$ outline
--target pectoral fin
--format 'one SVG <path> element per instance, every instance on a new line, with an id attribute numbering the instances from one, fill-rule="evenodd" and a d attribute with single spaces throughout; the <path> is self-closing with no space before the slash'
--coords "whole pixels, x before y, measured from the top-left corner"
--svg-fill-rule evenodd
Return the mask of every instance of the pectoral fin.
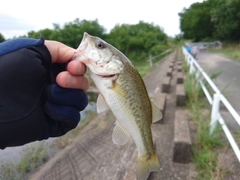
<path id="1" fill-rule="evenodd" d="M 104 98 L 102 95 L 103 94 L 99 94 L 97 101 L 97 112 L 100 113 L 108 109 L 109 109 L 109 107 Z"/>
<path id="2" fill-rule="evenodd" d="M 152 102 L 152 123 L 154 123 L 162 119 L 163 116 L 159 108 Z"/>
<path id="3" fill-rule="evenodd" d="M 113 130 L 112 139 L 113 143 L 117 145 L 122 145 L 126 144 L 129 139 L 130 136 L 118 123 L 117 121 Z"/>

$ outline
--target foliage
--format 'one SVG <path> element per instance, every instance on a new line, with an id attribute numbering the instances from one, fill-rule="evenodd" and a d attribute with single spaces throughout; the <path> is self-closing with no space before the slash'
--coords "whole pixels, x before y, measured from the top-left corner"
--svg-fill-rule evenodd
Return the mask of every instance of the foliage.
<path id="1" fill-rule="evenodd" d="M 228 46 L 230 47 L 226 47 L 219 49 L 210 49 L 210 51 L 217 53 L 223 54 L 230 58 L 235 60 L 240 61 L 240 47 L 237 46 L 233 47 L 235 46 Z"/>
<path id="2" fill-rule="evenodd" d="M 23 152 L 20 162 L 18 163 L 11 162 L 3 163 L 0 168 L 0 179 L 3 180 L 7 179 L 16 180 L 28 179 L 28 176 L 38 167 L 39 167 L 46 162 L 49 157 L 48 153 L 43 143 L 41 143 L 38 145 L 32 146 L 25 149 Z"/>
<path id="3" fill-rule="evenodd" d="M 240 29 L 240 0 L 207 0 L 200 3 L 195 3 L 191 5 L 188 9 L 184 8 L 182 12 L 179 13 L 180 19 L 180 28 L 183 33 L 183 37 L 187 39 L 192 39 L 195 41 L 199 41 L 205 39 L 210 40 L 214 38 L 224 41 L 240 41 L 240 35 L 239 33 Z"/>
<path id="4" fill-rule="evenodd" d="M 124 24 L 120 25 L 116 25 L 111 31 L 107 37 L 107 41 L 121 51 L 130 59 L 135 62 L 140 62 L 147 59 L 149 55 L 150 54 L 155 55 L 159 54 L 169 48 L 167 44 L 167 36 L 159 26 L 157 26 L 141 21 L 137 24 L 133 25 Z"/>
<path id="5" fill-rule="evenodd" d="M 118 49 L 124 54 L 134 63 L 142 63 L 147 60 L 150 54 L 153 56 L 159 54 L 168 49 L 169 49 L 168 38 L 161 27 L 141 21 L 137 24 L 131 25 L 127 24 L 117 25 L 107 34 L 104 27 L 99 24 L 98 20 L 90 21 L 85 20 L 81 20 L 77 18 L 72 22 L 65 23 L 62 28 L 59 24 L 53 24 L 53 29 L 46 28 L 38 31 L 30 31 L 25 35 L 20 37 L 38 38 L 42 36 L 46 39 L 51 40 L 55 40 L 63 43 L 74 48 L 78 47 L 82 39 L 84 32 L 86 32 L 92 35 L 97 36 L 103 39 L 114 46 Z M 0 35 L 0 42 L 1 40 L 1 33 Z"/>
<path id="6" fill-rule="evenodd" d="M 109 34 L 106 34 L 104 27 L 99 24 L 97 20 L 91 21 L 75 19 L 73 22 L 68 22 L 62 27 L 57 24 L 53 24 L 54 29 L 44 29 L 37 31 L 32 31 L 28 32 L 27 37 L 38 38 L 42 35 L 46 39 L 52 40 L 56 40 L 68 45 L 74 48 L 78 47 L 85 31 L 91 35 L 97 36 L 105 40 L 114 46 L 126 55 L 130 59 L 134 62 L 139 62 L 148 60 L 149 54 L 155 55 L 159 54 L 169 48 L 168 43 L 168 37 L 159 26 L 158 26 L 140 21 L 138 24 L 132 25 L 127 24 L 117 25 L 111 30 Z"/>
<path id="7" fill-rule="evenodd" d="M 212 7 L 211 15 L 212 21 L 215 27 L 215 33 L 214 35 L 220 39 L 230 40 L 231 41 L 240 40 L 240 32 L 239 34 L 240 28 L 240 10 L 239 12 L 240 6 L 240 1 L 236 0 L 228 0 L 224 1 L 214 0 L 210 0 L 213 1 L 216 8 Z"/>
<path id="8" fill-rule="evenodd" d="M 69 46 L 76 48 L 78 47 L 81 41 L 84 32 L 88 32 L 89 34 L 94 35 L 100 37 L 104 37 L 104 35 L 105 29 L 99 24 L 97 20 L 91 21 L 84 20 L 80 21 L 81 20 L 77 18 L 72 22 L 65 23 L 63 27 L 62 28 L 57 24 L 53 24 L 54 28 L 55 29 L 45 29 L 37 31 L 38 32 L 32 31 L 28 32 L 27 37 L 35 38 L 39 38 L 41 34 L 45 39 L 59 41 Z"/>
<path id="9" fill-rule="evenodd" d="M 0 33 L 0 43 L 5 41 L 5 40 L 4 36 Z"/>
<path id="10" fill-rule="evenodd" d="M 181 44 L 181 43 L 183 39 L 183 34 L 181 33 L 176 35 L 174 35 L 176 36 L 172 39 L 174 44 L 178 45 Z"/>
<path id="11" fill-rule="evenodd" d="M 209 1 L 205 1 L 202 3 L 195 3 L 191 5 L 189 9 L 183 8 L 183 12 L 179 13 L 180 19 L 180 28 L 183 33 L 183 37 L 187 39 L 193 39 L 194 41 L 198 41 L 202 39 L 207 37 L 211 37 L 213 33 L 213 26 L 211 22 L 211 19 L 209 11 L 211 10 L 211 6 L 209 6 Z"/>
<path id="12" fill-rule="evenodd" d="M 200 85 L 198 85 L 194 74 L 187 74 L 185 82 L 185 89 L 187 97 L 187 101 L 190 111 L 192 120 L 195 125 L 196 132 L 194 138 L 192 150 L 192 158 L 198 173 L 194 179 L 200 180 L 205 179 L 217 179 L 216 176 L 220 174 L 223 175 L 225 170 L 218 169 L 217 165 L 218 159 L 218 150 L 223 147 L 223 142 L 221 137 L 222 133 L 221 127 L 218 127 L 215 131 L 210 137 L 209 132 L 210 128 L 209 124 L 210 122 L 205 120 L 210 120 L 210 112 L 206 109 L 210 109 L 209 108 Z M 220 72 L 212 76 L 213 79 L 220 74 Z"/>

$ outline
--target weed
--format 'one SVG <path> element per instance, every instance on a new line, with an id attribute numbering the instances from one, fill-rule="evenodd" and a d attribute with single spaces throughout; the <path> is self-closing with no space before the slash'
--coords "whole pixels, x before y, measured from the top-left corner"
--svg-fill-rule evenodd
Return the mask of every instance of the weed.
<path id="1" fill-rule="evenodd" d="M 185 87 L 187 98 L 188 104 L 191 114 L 191 119 L 193 120 L 197 130 L 196 136 L 193 145 L 192 153 L 193 161 L 195 165 L 198 172 L 196 179 L 202 180 L 203 179 L 212 179 L 212 175 L 216 174 L 217 156 L 217 152 L 213 150 L 217 147 L 221 147 L 222 145 L 220 138 L 221 131 L 218 128 L 211 137 L 209 134 L 209 121 L 205 121 L 210 119 L 210 114 L 208 110 L 206 110 L 208 105 L 206 101 L 203 97 L 204 97 L 204 93 L 200 85 L 197 85 L 197 82 L 195 78 L 195 74 L 188 74 L 185 81 Z"/>
<path id="2" fill-rule="evenodd" d="M 226 47 L 224 47 L 220 49 L 211 49 L 209 50 L 216 53 L 220 53 L 225 55 L 230 58 L 234 60 L 240 61 L 240 57 L 239 46 L 229 45 Z"/>
<path id="3" fill-rule="evenodd" d="M 147 75 L 147 74 L 149 71 L 151 67 L 150 67 L 149 63 L 144 63 L 146 64 L 140 64 L 136 65 L 136 67 L 139 73 L 142 77 L 146 75 Z"/>
<path id="4" fill-rule="evenodd" d="M 195 80 L 195 74 L 193 73 L 191 74 L 187 74 L 187 76 L 185 82 L 185 88 L 186 94 L 188 101 L 189 104 L 192 105 L 196 105 L 194 104 L 199 103 L 201 97 L 202 98 L 204 95 L 204 93 L 201 87 Z"/>
<path id="5" fill-rule="evenodd" d="M 20 180 L 22 177 L 22 175 L 19 171 L 18 173 L 17 165 L 15 163 L 11 162 L 7 162 L 3 164 L 2 164 L 0 168 L 1 172 L 0 170 L 0 179 L 3 180 Z"/>
<path id="6" fill-rule="evenodd" d="M 48 153 L 45 147 L 44 143 L 40 143 L 37 145 L 31 146 L 24 149 L 22 155 L 21 159 L 19 163 L 7 162 L 1 165 L 0 170 L 0 179 L 3 180 L 20 180 L 27 179 L 30 174 L 38 167 L 39 167 L 46 162 L 49 157 Z"/>
<path id="7" fill-rule="evenodd" d="M 210 75 L 210 79 L 215 79 L 225 71 L 223 70 L 218 70 L 220 71 L 215 72 Z"/>
<path id="8" fill-rule="evenodd" d="M 151 67 L 149 62 L 138 62 L 136 63 L 135 61 L 134 65 L 138 71 L 139 73 L 142 77 L 146 76 L 151 69 L 154 68 L 154 64 L 158 62 L 165 57 L 172 53 L 172 51 L 170 51 L 158 57 L 153 59 L 152 62 L 152 67 Z"/>
<path id="9" fill-rule="evenodd" d="M 189 70 L 189 68 L 186 61 L 184 61 L 183 65 L 183 69 L 184 73 L 187 73 Z"/>

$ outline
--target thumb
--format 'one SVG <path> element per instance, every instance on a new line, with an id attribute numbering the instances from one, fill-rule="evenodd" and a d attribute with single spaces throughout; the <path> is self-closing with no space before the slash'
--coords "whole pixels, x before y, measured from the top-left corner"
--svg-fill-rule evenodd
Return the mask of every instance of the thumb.
<path id="1" fill-rule="evenodd" d="M 52 59 L 52 63 L 65 63 L 69 61 L 73 56 L 76 50 L 70 47 L 65 45 L 65 44 L 55 41 L 45 40 L 45 45 L 48 49 L 51 55 Z"/>

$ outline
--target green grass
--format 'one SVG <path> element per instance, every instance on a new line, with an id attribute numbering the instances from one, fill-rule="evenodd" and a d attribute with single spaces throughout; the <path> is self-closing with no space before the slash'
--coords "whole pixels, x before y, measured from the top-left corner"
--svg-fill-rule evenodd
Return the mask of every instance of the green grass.
<path id="1" fill-rule="evenodd" d="M 31 173 L 47 161 L 49 157 L 49 155 L 46 148 L 45 147 L 44 143 L 40 143 L 40 144 L 32 146 L 27 148 L 23 151 L 21 159 L 19 163 L 9 162 L 7 162 L 1 165 L 0 170 L 0 179 L 3 180 L 19 180 L 28 179 Z"/>
<path id="2" fill-rule="evenodd" d="M 224 47 L 221 49 L 210 49 L 211 53 L 212 52 L 223 54 L 231 59 L 235 60 L 240 61 L 240 46 L 230 45 L 226 47 Z"/>
<path id="3" fill-rule="evenodd" d="M 148 62 L 134 62 L 134 65 L 137 69 L 139 73 L 142 77 L 146 76 L 151 70 L 154 66 L 154 64 L 158 62 L 162 59 L 168 55 L 172 53 L 172 51 L 167 52 L 169 53 L 164 54 L 157 58 L 153 59 L 152 63 L 152 67 L 150 67 L 150 63 Z"/>
<path id="4" fill-rule="evenodd" d="M 137 69 L 140 75 L 143 77 L 148 74 L 151 68 L 149 64 L 150 63 L 138 63 L 140 64 L 136 64 L 135 66 Z"/>
<path id="5" fill-rule="evenodd" d="M 188 107 L 191 115 L 191 120 L 195 123 L 196 132 L 193 143 L 192 154 L 192 158 L 196 168 L 198 174 L 196 178 L 198 180 L 208 180 L 215 179 L 214 175 L 218 172 L 218 174 L 220 170 L 215 167 L 217 167 L 217 163 L 218 151 L 215 150 L 222 147 L 222 142 L 220 137 L 222 132 L 220 127 L 215 131 L 212 136 L 209 135 L 210 113 L 211 112 L 207 109 L 211 109 L 208 104 L 200 85 L 197 85 L 194 74 L 188 74 L 185 83 L 185 87 Z"/>

